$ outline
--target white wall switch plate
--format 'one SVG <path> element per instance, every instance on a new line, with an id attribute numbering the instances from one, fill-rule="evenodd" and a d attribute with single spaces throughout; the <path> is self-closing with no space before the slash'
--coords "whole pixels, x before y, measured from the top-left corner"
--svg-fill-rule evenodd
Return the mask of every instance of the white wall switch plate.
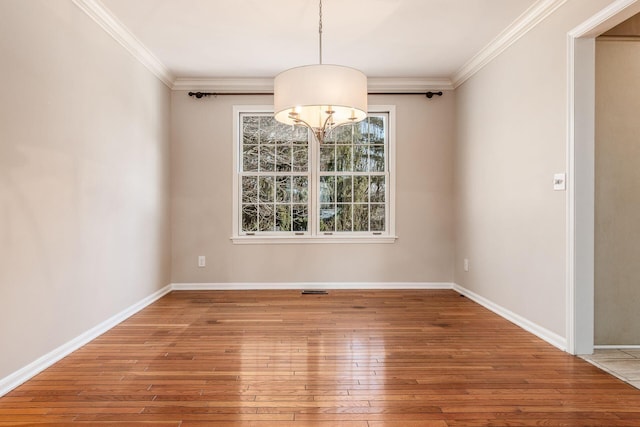
<path id="1" fill-rule="evenodd" d="M 554 174 L 553 183 L 553 187 L 554 191 L 562 191 L 566 190 L 566 174 L 564 173 L 556 173 L 558 174 Z"/>
<path id="2" fill-rule="evenodd" d="M 205 267 L 206 265 L 206 257 L 204 256 L 198 256 L 198 267 Z"/>

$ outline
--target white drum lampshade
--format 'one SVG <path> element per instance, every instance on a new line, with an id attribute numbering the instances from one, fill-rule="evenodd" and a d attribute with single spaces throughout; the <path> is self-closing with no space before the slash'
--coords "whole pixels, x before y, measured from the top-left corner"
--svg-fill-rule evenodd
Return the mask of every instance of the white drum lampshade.
<path id="1" fill-rule="evenodd" d="M 274 79 L 274 101 L 275 119 L 283 123 L 293 125 L 305 125 L 313 129 L 315 134 L 323 137 L 325 132 L 342 124 L 359 122 L 367 116 L 367 77 L 360 71 L 352 68 L 336 65 L 317 64 L 293 68 L 280 73 Z"/>

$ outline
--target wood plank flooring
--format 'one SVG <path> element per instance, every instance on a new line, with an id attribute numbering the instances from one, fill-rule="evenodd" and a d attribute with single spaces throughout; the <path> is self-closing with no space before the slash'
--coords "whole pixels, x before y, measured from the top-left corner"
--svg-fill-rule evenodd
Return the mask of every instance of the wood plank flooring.
<path id="1" fill-rule="evenodd" d="M 408 290 L 404 291 L 330 291 L 328 295 L 302 295 L 297 291 L 183 291 L 171 293 L 0 399 L 0 426 L 13 425 L 170 426 L 175 427 L 242 426 L 443 427 L 506 426 L 640 426 L 640 391 L 578 358 L 562 352 L 453 291 Z"/>

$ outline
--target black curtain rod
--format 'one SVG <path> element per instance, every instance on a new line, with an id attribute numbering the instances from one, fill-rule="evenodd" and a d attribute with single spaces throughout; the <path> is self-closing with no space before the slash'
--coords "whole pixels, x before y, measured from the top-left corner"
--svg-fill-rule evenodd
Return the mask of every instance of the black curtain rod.
<path id="1" fill-rule="evenodd" d="M 204 97 L 213 96 L 215 97 L 225 95 L 273 95 L 273 92 L 206 92 L 189 92 L 188 95 L 195 98 L 200 99 Z M 371 92 L 367 94 L 372 95 L 423 95 L 430 99 L 434 96 L 442 96 L 444 92 L 440 91 L 436 92 L 429 91 L 427 92 Z"/>

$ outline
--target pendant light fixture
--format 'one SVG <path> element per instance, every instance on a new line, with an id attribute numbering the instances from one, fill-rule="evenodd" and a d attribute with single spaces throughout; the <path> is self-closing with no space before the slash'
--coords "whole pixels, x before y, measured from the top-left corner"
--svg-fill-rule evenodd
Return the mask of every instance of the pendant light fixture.
<path id="1" fill-rule="evenodd" d="M 338 126 L 358 122 L 367 117 L 367 77 L 361 71 L 348 67 L 336 65 L 327 65 L 322 63 L 322 0 L 319 0 L 319 64 L 296 67 L 282 72 L 275 77 L 274 84 L 274 103 L 275 119 L 280 122 L 291 125 L 305 126 L 311 129 L 320 143 L 324 141 L 325 136 Z"/>

